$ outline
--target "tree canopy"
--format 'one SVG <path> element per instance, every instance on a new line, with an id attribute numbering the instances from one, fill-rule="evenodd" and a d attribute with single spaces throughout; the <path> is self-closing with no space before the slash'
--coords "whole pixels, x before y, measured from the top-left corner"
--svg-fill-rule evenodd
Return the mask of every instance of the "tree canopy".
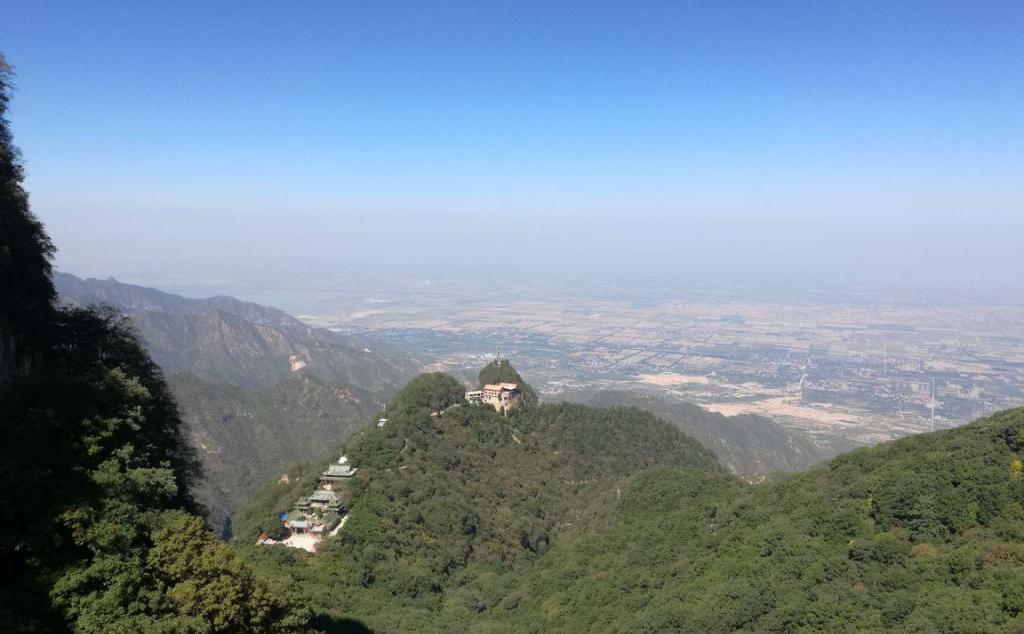
<path id="1" fill-rule="evenodd" d="M 453 405 L 464 402 L 465 398 L 465 387 L 458 381 L 445 373 L 435 372 L 419 375 L 399 391 L 387 408 L 389 412 L 408 412 L 420 409 L 425 409 L 431 412 L 439 412 Z"/>
<path id="2" fill-rule="evenodd" d="M 380 429 L 373 424 L 346 442 L 342 448 L 360 472 L 344 493 L 351 502 L 351 513 L 338 537 L 327 540 L 316 555 L 250 544 L 257 533 L 279 523 L 276 516 L 313 487 L 322 465 L 310 464 L 289 469 L 287 483 L 279 479 L 265 485 L 236 523 L 236 544 L 263 573 L 296 579 L 317 610 L 330 613 L 343 604 L 374 628 L 407 631 L 459 594 L 459 588 L 482 570 L 511 572 L 550 553 L 563 530 L 619 494 L 619 485 L 637 471 L 657 465 L 678 465 L 725 476 L 711 453 L 676 428 L 646 412 L 631 408 L 598 409 L 566 404 L 513 409 L 506 417 L 488 408 L 450 402 L 457 381 L 444 375 L 431 374 L 415 378 L 388 407 L 389 423 Z"/>

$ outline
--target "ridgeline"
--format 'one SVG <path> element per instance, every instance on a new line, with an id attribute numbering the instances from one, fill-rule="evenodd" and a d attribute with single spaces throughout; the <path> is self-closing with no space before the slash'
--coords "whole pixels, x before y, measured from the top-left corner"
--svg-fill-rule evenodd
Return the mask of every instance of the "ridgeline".
<path id="1" fill-rule="evenodd" d="M 352 509 L 339 535 L 324 542 L 320 553 L 310 554 L 280 546 L 252 545 L 257 535 L 280 524 L 277 516 L 312 487 L 323 465 L 311 464 L 289 470 L 286 477 L 268 483 L 238 517 L 235 545 L 264 573 L 292 579 L 313 597 L 318 610 L 354 615 L 372 627 L 400 631 L 432 622 L 432 613 L 445 608 L 466 582 L 485 571 L 491 576 L 509 575 L 543 558 L 552 550 L 559 536 L 623 493 L 622 486 L 633 474 L 655 466 L 687 468 L 725 478 L 725 473 L 710 452 L 666 422 L 635 408 L 596 409 L 580 405 L 523 405 L 502 416 L 489 406 L 464 404 L 465 387 L 446 374 L 423 374 L 398 393 L 387 409 L 387 425 L 368 427 L 339 447 L 360 470 L 345 495 Z M 521 379 L 508 364 L 508 378 Z"/>
<path id="2" fill-rule="evenodd" d="M 243 513 L 235 546 L 261 572 L 289 581 L 318 612 L 356 617 L 377 631 L 608 632 L 863 631 L 1005 632 L 1024 623 L 1024 409 L 1007 411 L 959 429 L 912 437 L 849 453 L 806 471 L 753 486 L 727 474 L 711 453 L 670 424 L 636 408 L 598 408 L 567 404 L 521 407 L 503 416 L 490 408 L 459 403 L 459 383 L 443 374 L 421 375 L 394 398 L 385 427 L 370 426 L 349 440 L 343 449 L 360 469 L 347 494 L 352 508 L 345 528 L 315 555 L 282 547 L 252 546 L 251 539 L 317 479 L 318 466 L 289 469 L 287 482 L 268 483 Z"/>

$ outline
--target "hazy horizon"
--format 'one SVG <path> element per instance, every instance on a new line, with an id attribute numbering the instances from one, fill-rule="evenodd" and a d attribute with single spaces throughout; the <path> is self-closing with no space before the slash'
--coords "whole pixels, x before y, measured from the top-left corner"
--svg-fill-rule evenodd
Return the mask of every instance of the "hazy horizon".
<path id="1" fill-rule="evenodd" d="M 963 289 L 1016 294 L 1024 289 L 1024 91 L 1023 5 L 1007 2 L 975 7 L 918 3 L 864 7 L 648 4 L 641 8 L 526 4 L 479 6 L 384 3 L 380 6 L 256 4 L 246 11 L 198 3 L 152 6 L 123 3 L 110 12 L 52 2 L 8 3 L 1 32 L 4 52 L 18 72 L 11 116 L 35 210 L 58 246 L 56 266 L 71 273 L 159 285 L 225 288 L 379 275 L 408 279 L 525 273 L 557 280 L 663 279 L 682 284 Z"/>
<path id="2" fill-rule="evenodd" d="M 74 227 L 50 229 L 58 248 L 56 268 L 80 276 L 109 277 L 190 295 L 226 293 L 304 313 L 312 302 L 301 300 L 306 289 L 311 296 L 344 286 L 393 292 L 405 283 L 487 279 L 508 274 L 528 276 L 537 282 L 566 285 L 565 291 L 584 292 L 599 287 L 628 284 L 686 291 L 717 289 L 725 292 L 749 290 L 809 291 L 842 293 L 859 289 L 883 293 L 948 291 L 962 297 L 988 294 L 993 301 L 1022 301 L 1024 250 L 1016 248 L 1015 219 L 1007 219 L 1005 233 L 989 236 L 983 228 L 949 220 L 943 225 L 923 219 L 827 226 L 813 219 L 768 220 L 759 223 L 721 221 L 692 226 L 673 226 L 671 218 L 526 218 L 505 238 L 490 234 L 494 220 L 484 217 L 361 217 L 301 215 L 301 220 L 268 218 L 234 222 L 213 216 L 169 227 L 159 234 L 143 235 L 131 222 L 120 225 L 121 231 L 75 234 Z M 274 300 L 274 290 L 288 290 L 293 300 Z"/>

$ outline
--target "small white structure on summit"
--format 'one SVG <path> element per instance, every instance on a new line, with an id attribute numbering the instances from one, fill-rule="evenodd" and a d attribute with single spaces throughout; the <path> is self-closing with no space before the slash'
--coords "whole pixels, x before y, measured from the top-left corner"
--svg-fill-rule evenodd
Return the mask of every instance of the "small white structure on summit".
<path id="1" fill-rule="evenodd" d="M 472 403 L 485 403 L 490 405 L 500 412 L 508 410 L 520 402 L 522 395 L 516 383 L 504 383 L 489 384 L 484 385 L 482 390 L 468 391 L 465 395 L 466 401 Z"/>

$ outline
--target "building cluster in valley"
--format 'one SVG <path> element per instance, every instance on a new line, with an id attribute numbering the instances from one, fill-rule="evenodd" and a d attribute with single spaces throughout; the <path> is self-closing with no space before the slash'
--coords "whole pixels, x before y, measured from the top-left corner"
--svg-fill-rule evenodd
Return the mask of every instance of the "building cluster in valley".
<path id="1" fill-rule="evenodd" d="M 354 477 L 358 469 L 349 464 L 348 459 L 343 453 L 336 462 L 329 465 L 320 475 L 316 488 L 311 495 L 299 499 L 291 511 L 282 515 L 283 527 L 269 534 L 264 533 L 259 536 L 258 543 L 269 545 L 278 544 L 305 549 L 311 552 L 316 552 L 316 545 L 325 534 L 336 535 L 347 519 L 348 508 L 341 494 L 343 489 L 342 485 Z"/>
<path id="2" fill-rule="evenodd" d="M 492 406 L 496 411 L 504 413 L 518 404 L 522 398 L 521 391 L 516 383 L 502 383 L 484 385 L 482 389 L 466 392 L 465 396 L 466 402 L 477 404 L 486 404 Z"/>

